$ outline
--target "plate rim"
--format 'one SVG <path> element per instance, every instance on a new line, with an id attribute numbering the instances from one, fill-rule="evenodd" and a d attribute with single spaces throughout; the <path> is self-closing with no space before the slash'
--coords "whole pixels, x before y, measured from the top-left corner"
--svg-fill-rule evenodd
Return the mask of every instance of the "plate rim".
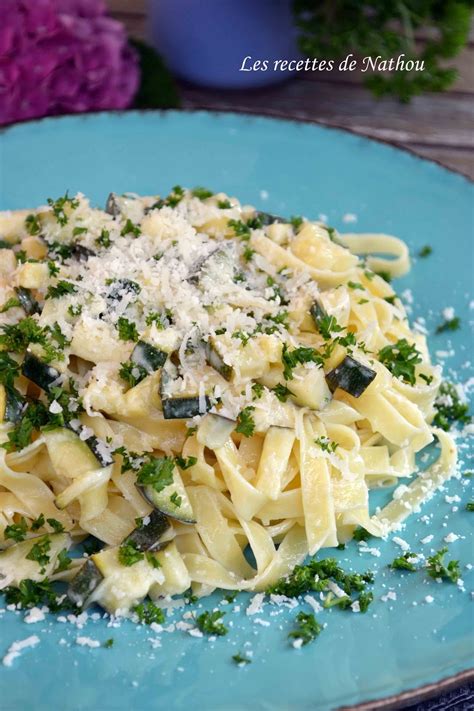
<path id="1" fill-rule="evenodd" d="M 317 119 L 300 116 L 286 116 L 282 110 L 270 109 L 263 111 L 257 109 L 232 107 L 217 109 L 205 104 L 201 107 L 154 108 L 109 109 L 79 113 L 68 113 L 21 120 L 10 124 L 0 125 L 0 138 L 4 135 L 18 127 L 47 122 L 53 122 L 76 118 L 83 119 L 104 116 L 146 115 L 151 114 L 160 115 L 183 114 L 206 114 L 210 116 L 231 115 L 242 117 L 267 119 L 281 122 L 316 126 L 332 132 L 345 134 L 404 153 L 424 163 L 434 165 L 446 173 L 462 178 L 470 185 L 474 185 L 474 179 L 457 169 L 447 166 L 437 159 L 419 155 L 413 148 L 395 141 L 367 135 L 349 127 L 336 126 L 328 124 L 321 119 Z"/>
<path id="2" fill-rule="evenodd" d="M 456 169 L 448 167 L 436 159 L 420 156 L 413 148 L 378 137 L 368 136 L 351 128 L 329 125 L 322 120 L 299 116 L 286 116 L 283 111 L 272 109 L 264 111 L 233 107 L 216 109 L 205 104 L 201 107 L 185 107 L 181 108 L 106 110 L 48 116 L 23 120 L 0 127 L 0 140 L 19 127 L 37 125 L 49 122 L 54 123 L 75 119 L 87 121 L 102 117 L 118 117 L 155 115 L 161 117 L 183 114 L 192 115 L 206 115 L 211 117 L 228 116 L 237 118 L 262 119 L 272 122 L 314 126 L 336 133 L 345 134 L 410 156 L 416 160 L 429 165 L 434 165 L 443 173 L 463 179 L 467 185 L 474 185 L 474 179 Z M 370 699 L 353 704 L 334 706 L 335 711 L 395 711 L 410 703 L 424 701 L 467 683 L 474 683 L 474 665 L 461 671 L 428 683 L 401 691 L 397 693 Z"/>

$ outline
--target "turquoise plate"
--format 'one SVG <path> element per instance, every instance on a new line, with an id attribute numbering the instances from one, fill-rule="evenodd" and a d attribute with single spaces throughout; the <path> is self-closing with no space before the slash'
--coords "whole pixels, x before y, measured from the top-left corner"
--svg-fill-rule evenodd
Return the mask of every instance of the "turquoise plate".
<path id="1" fill-rule="evenodd" d="M 182 630 L 160 634 L 127 622 L 115 629 L 102 620 L 90 620 L 83 629 L 51 618 L 35 624 L 24 624 L 24 613 L 0 613 L 0 660 L 13 642 L 37 634 L 41 643 L 27 650 L 10 667 L 0 666 L 0 707 L 5 711 L 33 708 L 37 711 L 159 709 L 204 711 L 250 709 L 256 710 L 329 709 L 379 699 L 437 682 L 470 669 L 473 659 L 471 596 L 473 577 L 468 565 L 472 547 L 473 516 L 464 509 L 471 495 L 468 478 L 455 479 L 411 521 L 400 535 L 416 550 L 428 554 L 444 545 L 443 537 L 452 532 L 460 538 L 449 544 L 450 554 L 462 562 L 463 590 L 450 583 L 437 584 L 422 572 L 404 575 L 386 568 L 401 549 L 391 540 L 374 544 L 381 556 L 360 552 L 355 544 L 335 553 L 349 567 L 378 570 L 374 603 L 366 615 L 336 610 L 318 615 L 328 625 L 314 644 L 296 651 L 287 641 L 296 611 L 267 604 L 259 615 L 246 616 L 249 595 L 242 594 L 224 609 L 231 633 L 216 640 L 197 639 Z M 462 177 L 412 155 L 360 137 L 314 125 L 230 114 L 154 112 L 97 115 L 45 120 L 5 129 L 0 136 L 0 209 L 12 209 L 43 204 L 48 197 L 81 190 L 102 206 L 109 191 L 134 191 L 145 194 L 166 192 L 176 183 L 225 191 L 265 210 L 286 215 L 304 214 L 315 219 L 322 212 L 337 229 L 392 232 L 407 241 L 414 255 L 425 243 L 433 246 L 433 255 L 415 261 L 413 271 L 395 286 L 413 295 L 412 316 L 425 316 L 434 358 L 445 361 L 448 374 L 455 371 L 462 382 L 468 380 L 472 341 L 468 337 L 472 257 L 472 185 Z M 463 323 L 460 331 L 433 336 L 445 306 L 454 306 Z M 98 640 L 114 639 L 114 647 L 89 649 L 75 643 L 78 635 Z M 244 668 L 237 667 L 230 657 L 240 650 L 253 653 L 253 662 Z M 467 443 L 460 438 L 463 467 L 469 469 Z M 201 604 L 208 609 L 221 601 L 217 595 Z M 177 610 L 168 623 L 181 620 L 183 610 Z M 435 537 L 429 545 L 419 542 L 430 533 Z M 345 223 L 348 214 L 357 215 L 357 223 Z"/>

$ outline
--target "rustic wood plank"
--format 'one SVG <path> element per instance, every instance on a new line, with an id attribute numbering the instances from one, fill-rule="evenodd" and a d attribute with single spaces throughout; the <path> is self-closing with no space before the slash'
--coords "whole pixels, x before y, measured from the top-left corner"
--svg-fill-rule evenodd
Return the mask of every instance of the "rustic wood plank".
<path id="1" fill-rule="evenodd" d="M 280 86 L 250 91 L 218 91 L 186 86 L 181 87 L 185 106 L 267 113 L 309 120 L 313 119 L 329 125 L 351 129 L 359 133 L 398 143 L 430 145 L 474 146 L 474 139 L 472 128 L 474 107 L 470 96 L 457 95 L 455 103 L 448 94 L 429 94 L 416 98 L 408 105 L 401 104 L 396 100 L 387 98 L 375 100 L 367 90 L 359 86 L 332 84 L 299 78 Z"/>
<path id="2" fill-rule="evenodd" d="M 474 180 L 474 151 L 470 150 L 462 149 L 445 148 L 437 146 L 433 147 L 427 146 L 421 146 L 414 144 L 409 149 L 421 156 L 440 163 L 445 166 L 451 169 L 461 173 Z"/>

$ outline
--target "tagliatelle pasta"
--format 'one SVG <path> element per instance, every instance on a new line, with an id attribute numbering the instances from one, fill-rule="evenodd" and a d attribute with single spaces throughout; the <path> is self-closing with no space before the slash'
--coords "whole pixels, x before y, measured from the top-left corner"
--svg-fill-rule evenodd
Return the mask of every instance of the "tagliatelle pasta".
<path id="1" fill-rule="evenodd" d="M 23 578 L 70 580 L 69 597 L 81 606 L 97 602 L 112 613 L 126 612 L 148 595 L 153 601 L 192 588 L 201 596 L 216 588 L 263 591 L 312 554 L 350 539 L 357 526 L 382 537 L 395 528 L 451 475 L 456 463 L 456 447 L 447 433 L 431 427 L 441 374 L 430 362 L 425 338 L 410 329 L 405 309 L 387 280 L 409 270 L 408 247 L 396 237 L 377 234 L 340 234 L 323 224 L 297 218 L 288 221 L 202 189 L 188 191 L 176 186 L 167 198 L 109 195 L 105 212 L 91 207 L 85 196 L 64 197 L 36 210 L 0 214 L 0 588 L 19 585 Z M 66 563 L 65 551 L 91 534 L 104 546 L 89 558 Z M 397 484 L 404 477 L 413 478 L 396 489 L 391 503 L 372 515 L 370 489 Z M 418 473 L 414 456 L 437 438 L 441 456 L 426 472 Z"/>

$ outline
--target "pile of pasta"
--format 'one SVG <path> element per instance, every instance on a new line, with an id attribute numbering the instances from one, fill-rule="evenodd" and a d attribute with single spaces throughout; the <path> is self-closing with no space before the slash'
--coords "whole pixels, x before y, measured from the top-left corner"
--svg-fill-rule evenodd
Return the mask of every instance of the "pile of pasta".
<path id="1" fill-rule="evenodd" d="M 88 562 L 96 567 L 79 604 L 95 601 L 113 613 L 126 612 L 149 594 L 154 601 L 189 589 L 201 597 L 219 589 L 263 591 L 317 551 L 349 541 L 358 526 L 380 538 L 399 527 L 454 471 L 457 449 L 448 434 L 431 426 L 441 375 L 440 368 L 431 364 L 425 336 L 411 330 L 404 306 L 384 276 L 399 277 L 410 269 L 407 246 L 396 237 L 380 234 L 340 234 L 323 224 L 303 219 L 288 220 L 257 211 L 224 194 L 175 187 L 167 198 L 110 195 L 105 211 L 93 208 L 84 196 L 64 197 L 36 210 L 0 213 L 0 352 L 15 363 L 0 370 L 0 416 L 0 588 L 19 584 L 23 578 L 77 581 Z M 41 403 L 52 423 L 33 426 L 26 446 L 18 448 L 14 435 L 32 403 Z M 91 559 L 75 558 L 64 570 L 57 564 L 62 551 L 92 535 L 104 545 Z M 406 343 L 417 356 L 411 377 L 402 377 L 380 353 L 388 347 L 396 360 L 399 343 Z M 373 488 L 397 486 L 391 502 L 371 515 L 368 495 Z M 41 336 L 15 347 L 8 335 L 25 320 L 36 325 Z M 418 472 L 414 456 L 437 439 L 439 459 L 424 472 Z M 161 534 L 144 548 L 134 533 L 145 528 L 158 510 Z M 158 461 L 167 469 L 166 487 L 151 479 L 147 489 L 144 468 Z M 47 540 L 46 558 L 39 563 L 31 554 L 33 544 Z M 127 543 L 138 554 L 132 563 L 119 553 Z M 15 540 L 6 533 L 19 524 L 24 536 Z"/>

